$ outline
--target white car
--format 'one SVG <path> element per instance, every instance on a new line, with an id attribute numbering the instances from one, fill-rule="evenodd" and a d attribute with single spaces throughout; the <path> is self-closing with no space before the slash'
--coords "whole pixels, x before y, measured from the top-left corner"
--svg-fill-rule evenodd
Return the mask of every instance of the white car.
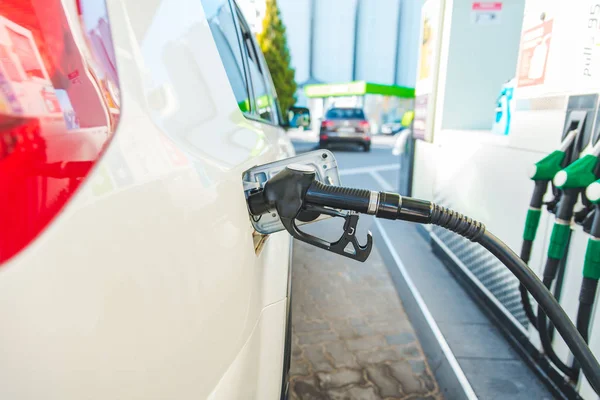
<path id="1" fill-rule="evenodd" d="M 0 399 L 100 399 L 277 399 L 286 395 L 290 352 L 289 297 L 290 238 L 286 231 L 263 237 L 252 229 L 243 190 L 242 173 L 249 168 L 295 154 L 284 131 L 277 99 L 266 63 L 237 6 L 230 0 L 87 0 L 1 0 L 0 5 Z"/>

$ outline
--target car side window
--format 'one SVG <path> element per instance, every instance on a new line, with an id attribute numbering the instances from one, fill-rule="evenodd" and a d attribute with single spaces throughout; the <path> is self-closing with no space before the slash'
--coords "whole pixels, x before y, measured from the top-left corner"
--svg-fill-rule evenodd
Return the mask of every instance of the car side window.
<path id="1" fill-rule="evenodd" d="M 270 100 L 272 104 L 275 115 L 278 121 L 282 121 L 282 115 L 278 98 L 273 81 L 264 56 L 261 57 L 263 69 L 265 72 L 265 78 L 268 92 L 271 98 Z"/>
<path id="2" fill-rule="evenodd" d="M 248 58 L 249 74 L 254 92 L 254 96 L 256 112 L 255 113 L 259 118 L 272 123 L 278 123 L 277 111 L 275 103 L 274 91 L 271 86 L 271 81 L 265 66 L 264 58 L 253 37 L 253 34 L 248 27 L 244 19 L 238 14 L 242 38 L 243 46 Z"/>
<path id="3" fill-rule="evenodd" d="M 231 86 L 239 106 L 242 112 L 247 113 L 251 112 L 250 92 L 249 85 L 247 81 L 242 56 L 242 50 L 238 38 L 236 25 L 234 19 L 232 7 L 228 0 L 202 0 L 202 4 L 205 11 L 207 20 L 224 66 Z"/>

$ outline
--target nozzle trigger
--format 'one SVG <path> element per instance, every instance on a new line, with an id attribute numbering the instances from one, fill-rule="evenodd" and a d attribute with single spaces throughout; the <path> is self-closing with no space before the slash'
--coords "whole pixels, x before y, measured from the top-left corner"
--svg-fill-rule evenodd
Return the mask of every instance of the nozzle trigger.
<path id="1" fill-rule="evenodd" d="M 281 217 L 281 221 L 288 232 L 295 238 L 301 241 L 352 259 L 363 262 L 368 258 L 372 249 L 373 238 L 371 232 L 367 232 L 367 242 L 364 246 L 359 243 L 356 237 L 356 230 L 359 218 L 359 214 L 355 212 L 342 212 L 324 207 L 310 206 L 306 208 L 306 210 L 343 218 L 345 218 L 344 231 L 341 237 L 335 242 L 329 242 L 317 237 L 301 231 L 297 226 L 295 222 L 295 218 L 287 218 Z"/>

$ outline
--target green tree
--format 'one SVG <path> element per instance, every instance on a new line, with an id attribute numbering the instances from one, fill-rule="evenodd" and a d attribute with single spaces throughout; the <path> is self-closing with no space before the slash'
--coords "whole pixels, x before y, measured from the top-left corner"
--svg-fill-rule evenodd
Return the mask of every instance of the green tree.
<path id="1" fill-rule="evenodd" d="M 295 70 L 291 67 L 289 50 L 287 46 L 286 29 L 281 19 L 281 15 L 276 0 L 266 0 L 266 13 L 263 23 L 263 30 L 258 36 L 258 41 L 267 62 L 284 116 L 283 117 L 287 122 L 287 109 L 295 104 L 296 100 L 295 94 L 297 87 L 295 80 Z"/>

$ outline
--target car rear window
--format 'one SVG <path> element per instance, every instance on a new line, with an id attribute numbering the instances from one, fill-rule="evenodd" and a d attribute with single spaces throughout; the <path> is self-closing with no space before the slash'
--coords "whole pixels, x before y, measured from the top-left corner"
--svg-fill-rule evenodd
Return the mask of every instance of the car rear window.
<path id="1" fill-rule="evenodd" d="M 359 108 L 333 108 L 328 110 L 326 114 L 326 119 L 360 119 L 364 120 L 365 116 L 363 110 Z"/>

